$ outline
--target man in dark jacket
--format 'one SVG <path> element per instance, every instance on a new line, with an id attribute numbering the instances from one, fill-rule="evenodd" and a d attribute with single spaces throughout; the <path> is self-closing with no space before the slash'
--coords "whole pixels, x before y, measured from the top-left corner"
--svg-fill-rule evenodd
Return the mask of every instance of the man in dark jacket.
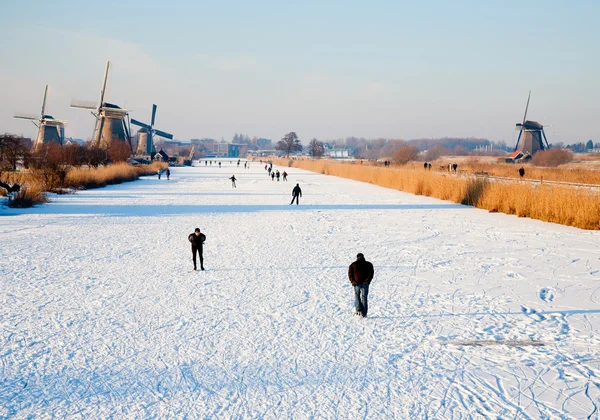
<path id="1" fill-rule="evenodd" d="M 357 260 L 349 266 L 348 275 L 350 281 L 354 288 L 355 294 L 355 303 L 356 315 L 361 315 L 363 318 L 367 318 L 368 304 L 367 300 L 370 282 L 372 281 L 374 274 L 374 270 L 373 266 L 370 262 L 366 261 L 363 254 L 360 252 L 357 256 Z"/>
<path id="2" fill-rule="evenodd" d="M 187 237 L 192 246 L 193 260 L 194 266 L 194 270 L 197 270 L 196 257 L 196 253 L 200 254 L 199 255 L 201 270 L 204 270 L 203 263 L 203 244 L 206 239 L 205 235 L 201 233 L 199 228 L 196 228 L 194 233 L 191 234 Z"/>
<path id="3" fill-rule="evenodd" d="M 292 200 L 290 204 L 291 206 L 293 203 L 295 199 L 296 201 L 297 206 L 299 203 L 299 196 L 300 198 L 302 196 L 302 192 L 300 186 L 299 188 L 299 184 L 295 184 L 297 185 L 293 188 L 292 195 Z"/>

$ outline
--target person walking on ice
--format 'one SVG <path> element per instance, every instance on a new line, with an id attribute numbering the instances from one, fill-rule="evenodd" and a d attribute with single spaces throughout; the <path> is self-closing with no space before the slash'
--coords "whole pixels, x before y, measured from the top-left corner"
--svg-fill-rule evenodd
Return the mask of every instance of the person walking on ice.
<path id="1" fill-rule="evenodd" d="M 287 172 L 284 171 L 282 174 L 283 178 L 283 181 L 287 181 L 287 174 L 288 176 Z"/>
<path id="2" fill-rule="evenodd" d="M 203 266 L 203 244 L 206 239 L 205 235 L 201 233 L 199 228 L 196 228 L 195 231 L 188 236 L 188 239 L 191 244 L 193 257 L 194 270 L 197 270 L 196 258 L 196 254 L 198 253 L 200 261 L 201 270 L 205 270 Z"/>
<path id="3" fill-rule="evenodd" d="M 171 179 L 170 178 L 170 169 L 168 168 L 167 167 L 166 172 L 167 180 Z"/>
<path id="4" fill-rule="evenodd" d="M 292 194 L 292 200 L 290 204 L 291 206 L 293 203 L 295 199 L 296 201 L 297 206 L 299 203 L 299 197 L 301 197 L 302 195 L 301 187 L 300 189 L 298 182 L 294 188 L 293 187 Z"/>
<path id="5" fill-rule="evenodd" d="M 366 318 L 368 310 L 368 297 L 369 287 L 374 275 L 374 269 L 372 263 L 366 261 L 362 253 L 357 253 L 357 260 L 349 266 L 348 275 L 350 282 L 354 288 L 355 298 L 355 314 Z"/>
<path id="6" fill-rule="evenodd" d="M 233 176 L 229 178 L 232 182 L 232 186 L 233 188 L 237 188 L 236 185 L 236 179 L 234 174 Z"/>

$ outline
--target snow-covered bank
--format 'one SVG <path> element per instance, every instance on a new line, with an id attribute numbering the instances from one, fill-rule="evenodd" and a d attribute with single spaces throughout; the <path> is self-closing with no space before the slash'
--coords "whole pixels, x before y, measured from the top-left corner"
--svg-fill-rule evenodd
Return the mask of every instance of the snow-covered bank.
<path id="1" fill-rule="evenodd" d="M 0 416 L 25 417 L 30 414 L 144 418 L 151 417 L 357 418 L 584 417 L 593 413 L 600 398 L 599 322 L 600 318 L 600 233 L 496 214 L 348 180 L 287 168 L 291 182 L 271 181 L 259 163 L 246 170 L 224 161 L 223 167 L 173 168 L 170 181 L 150 179 L 54 198 L 50 204 L 26 210 L 0 209 Z M 364 321 L 353 316 L 352 292 L 345 272 L 358 251 L 374 264 L 376 273 L 369 298 L 369 318 Z M 198 225 L 206 235 L 205 272 L 193 272 L 187 235 Z M 291 190 L 297 181 L 304 191 L 299 206 L 290 206 Z M 235 190 L 227 178 L 234 174 L 238 180 Z M 485 346 L 470 346 L 478 340 Z"/>

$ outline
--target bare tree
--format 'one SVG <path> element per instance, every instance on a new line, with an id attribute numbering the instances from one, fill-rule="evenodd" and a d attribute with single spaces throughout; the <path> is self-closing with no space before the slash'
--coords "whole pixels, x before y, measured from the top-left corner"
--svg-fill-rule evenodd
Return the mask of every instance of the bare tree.
<path id="1" fill-rule="evenodd" d="M 324 152 L 324 147 L 323 143 L 319 141 L 315 138 L 313 138 L 309 143 L 308 147 L 308 151 L 309 155 L 313 157 L 313 159 L 316 158 L 323 156 Z"/>
<path id="2" fill-rule="evenodd" d="M 276 150 L 282 151 L 286 153 L 286 157 L 289 157 L 290 153 L 302 151 L 303 148 L 297 135 L 295 132 L 290 132 L 283 137 L 276 145 Z"/>
<path id="3" fill-rule="evenodd" d="M 410 161 L 415 160 L 419 152 L 417 148 L 412 146 L 404 146 L 395 151 L 393 156 L 393 160 L 398 164 L 402 165 L 407 163 Z"/>
<path id="4" fill-rule="evenodd" d="M 18 161 L 25 158 L 29 151 L 26 143 L 23 137 L 6 133 L 0 136 L 0 165 L 8 165 L 13 171 L 16 170 L 16 166 Z"/>

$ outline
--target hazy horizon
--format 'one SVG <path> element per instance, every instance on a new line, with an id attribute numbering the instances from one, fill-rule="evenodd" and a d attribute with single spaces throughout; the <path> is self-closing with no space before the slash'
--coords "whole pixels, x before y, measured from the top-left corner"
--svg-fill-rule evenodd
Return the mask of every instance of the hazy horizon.
<path id="1" fill-rule="evenodd" d="M 475 137 L 515 144 L 515 124 L 522 120 L 529 89 L 532 93 L 528 117 L 545 125 L 549 143 L 599 141 L 598 112 L 600 52 L 599 2 L 583 1 L 571 4 L 553 1 L 486 3 L 468 1 L 457 4 L 436 1 L 426 4 L 373 2 L 367 7 L 357 2 L 308 2 L 292 5 L 275 2 L 227 2 L 215 3 L 141 1 L 92 3 L 67 0 L 52 8 L 40 1 L 25 1 L 1 6 L 0 33 L 5 40 L 0 49 L 5 64 L 0 70 L 0 131 L 35 137 L 37 130 L 30 122 L 12 119 L 15 112 L 39 114 L 45 85 L 50 85 L 46 113 L 67 121 L 66 136 L 89 139 L 95 120 L 87 111 L 68 108 L 72 99 L 98 101 L 106 60 L 112 61 L 106 100 L 131 110 L 131 117 L 149 123 L 152 103 L 158 104 L 156 128 L 172 133 L 179 140 L 207 137 L 229 140 L 237 133 L 279 140 L 286 133 L 294 130 L 305 145 L 313 136 L 324 141 L 348 137 L 409 139 L 447 137 Z"/>

